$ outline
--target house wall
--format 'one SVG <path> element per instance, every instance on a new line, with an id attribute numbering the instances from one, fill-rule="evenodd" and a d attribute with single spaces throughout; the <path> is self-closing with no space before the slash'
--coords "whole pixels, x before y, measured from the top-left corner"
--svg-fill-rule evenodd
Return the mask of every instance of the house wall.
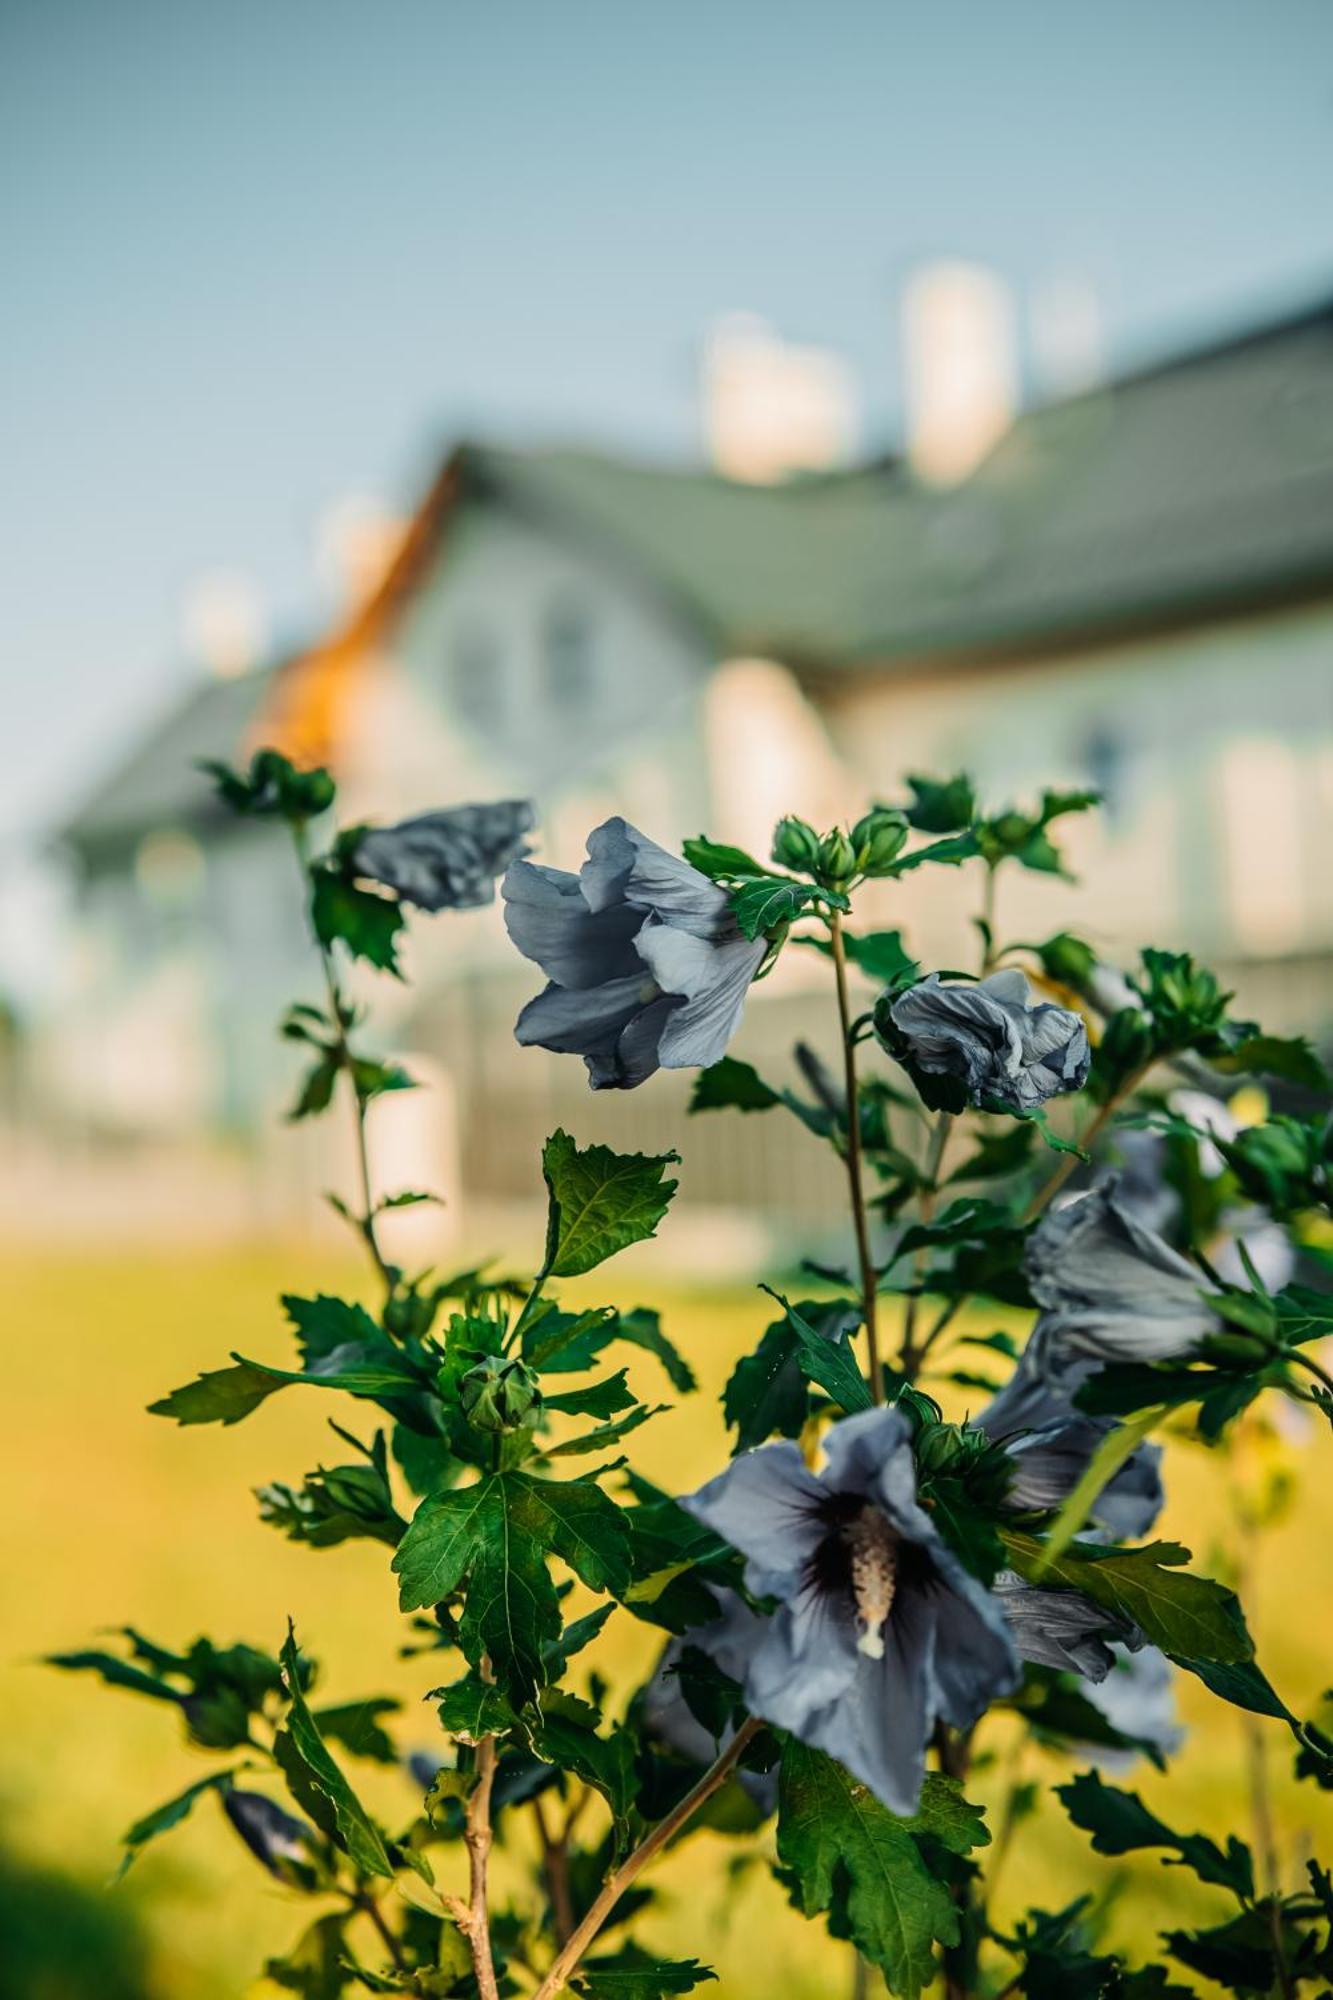
<path id="1" fill-rule="evenodd" d="M 1228 970 L 1290 1025 L 1329 1026 L 1333 1013 L 1326 972 L 1333 945 L 1333 874 L 1327 861 L 1333 829 L 1333 606 L 1321 604 L 1043 658 L 865 674 L 833 685 L 822 698 L 834 740 L 867 792 L 885 794 L 902 771 L 970 769 L 988 803 L 1031 802 L 1046 784 L 1098 785 L 1109 795 L 1107 811 L 1061 822 L 1059 840 L 1083 885 L 1076 892 L 1057 880 L 1006 870 L 1000 915 L 1008 937 L 1042 937 L 1061 927 L 1076 928 L 1109 954 L 1124 957 L 1146 941 L 1185 946 Z M 924 871 L 884 897 L 883 909 L 909 922 L 935 962 L 961 963 L 957 903 L 937 871 Z"/>

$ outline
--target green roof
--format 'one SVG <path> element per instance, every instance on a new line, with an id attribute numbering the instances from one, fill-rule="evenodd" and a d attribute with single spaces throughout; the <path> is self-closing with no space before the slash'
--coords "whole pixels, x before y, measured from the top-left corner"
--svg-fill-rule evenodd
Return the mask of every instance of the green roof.
<path id="1" fill-rule="evenodd" d="M 1212 617 L 1240 607 L 1333 591 L 1333 302 L 1021 416 L 967 482 L 946 492 L 923 486 L 900 460 L 766 487 L 737 484 L 707 472 L 635 463 L 585 451 L 462 446 L 451 455 L 382 588 L 336 643 L 368 639 L 422 588 L 456 507 L 504 504 L 646 587 L 718 654 L 763 654 L 820 674 L 1088 641 L 1117 630 Z M 131 839 L 145 827 L 207 818 L 211 804 L 194 762 L 239 754 L 278 668 L 199 685 L 128 756 L 68 822 L 63 837 L 86 851 Z"/>
<path id="2" fill-rule="evenodd" d="M 208 780 L 196 767 L 202 758 L 236 759 L 272 685 L 276 667 L 268 665 L 236 677 L 210 678 L 193 686 L 109 773 L 58 829 L 58 839 L 85 853 L 130 845 L 145 829 L 169 826 L 198 826 L 224 817 Z"/>
<path id="3" fill-rule="evenodd" d="M 1093 636 L 1113 627 L 1205 615 L 1242 603 L 1333 586 L 1333 305 L 1327 305 L 1021 416 L 967 482 L 945 491 L 924 487 L 900 461 L 765 488 L 740 485 L 707 473 L 648 466 L 577 451 L 506 451 L 466 446 L 455 458 L 454 498 L 496 496 L 656 586 L 730 653 L 763 652 L 823 670 Z"/>

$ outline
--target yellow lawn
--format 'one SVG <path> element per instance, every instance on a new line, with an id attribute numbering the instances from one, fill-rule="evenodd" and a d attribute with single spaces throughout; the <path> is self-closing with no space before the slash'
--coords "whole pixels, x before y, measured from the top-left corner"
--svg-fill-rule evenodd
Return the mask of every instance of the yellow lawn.
<path id="1" fill-rule="evenodd" d="M 0 1733 L 0 1841 L 98 1883 L 114 1870 L 123 1826 L 217 1762 L 183 1744 L 174 1716 L 157 1705 L 36 1664 L 43 1651 L 72 1648 L 127 1620 L 172 1645 L 203 1632 L 277 1647 L 290 1612 L 304 1646 L 329 1664 L 320 1691 L 326 1701 L 393 1691 L 405 1697 L 404 1741 L 430 1747 L 436 1723 L 419 1696 L 453 1670 L 440 1656 L 399 1663 L 401 1631 L 384 1549 L 371 1543 L 312 1553 L 259 1524 L 250 1488 L 345 1450 L 323 1426 L 332 1404 L 314 1392 L 286 1391 L 237 1429 L 183 1429 L 143 1414 L 149 1400 L 237 1350 L 275 1360 L 286 1353 L 276 1293 L 356 1285 L 355 1269 L 317 1266 L 309 1250 L 58 1258 L 11 1251 L 0 1260 L 9 1331 L 6 1361 L 6 1502 L 0 1509 L 3 1729 Z M 236 2000 L 266 1955 L 288 1945 L 305 1918 L 301 1901 L 261 1876 L 208 1799 L 189 1822 L 148 1851 L 118 1894 L 135 1899 L 150 1930 L 160 1991 L 183 2000 Z M 706 1833 L 686 1842 L 657 1871 L 663 1902 L 639 1927 L 644 1942 L 716 1965 L 719 2000 L 818 2000 L 852 1990 L 846 1950 L 794 1916 L 762 1866 L 727 1874 L 732 1849 Z M 1327 1433 L 1289 1447 L 1300 1490 L 1287 1519 L 1261 1542 L 1255 1622 L 1264 1665 L 1293 1708 L 1307 1713 L 1329 1679 L 1333 1464 Z M 664 1307 L 664 1322 L 699 1371 L 703 1393 L 656 1420 L 634 1439 L 636 1463 L 678 1491 L 718 1468 L 726 1453 L 716 1391 L 769 1316 L 759 1296 L 658 1296 L 646 1282 L 633 1295 Z M 1131 1869 L 1092 1857 L 1055 1802 L 1045 1802 L 1006 1863 L 1004 1905 L 1058 1907 L 1086 1886 L 1132 1874 L 1135 1891 L 1116 1900 L 1113 1928 L 1149 1951 L 1154 1929 L 1226 1910 L 1225 1899 L 1151 1858 Z M 1242 1719 L 1189 1680 L 1180 1693 L 1190 1739 L 1168 1782 L 1143 1766 L 1128 1780 L 1182 1829 L 1252 1835 L 1252 1796 Z M 1234 1540 L 1228 1463 L 1185 1443 L 1172 1444 L 1167 1529 L 1193 1545 L 1199 1562 L 1220 1563 Z M 1263 1723 L 1278 1849 L 1291 1882 L 1304 1854 L 1333 1846 L 1333 1799 L 1289 1780 L 1289 1741 L 1279 1724 Z M 651 1630 L 620 1613 L 586 1659 L 622 1681 L 650 1661 L 657 1643 Z M 357 1783 L 392 1820 L 407 1814 L 412 1795 L 398 1777 L 361 1765 Z M 1002 1754 L 972 1785 L 985 1802 L 999 1797 L 1007 1777 Z M 1034 1752 L 1023 1773 L 1049 1787 L 1067 1767 Z M 645 1394 L 664 1387 L 651 1359 L 635 1356 L 631 1375 Z M 627 1258 L 614 1280 L 623 1300 L 635 1281 Z"/>

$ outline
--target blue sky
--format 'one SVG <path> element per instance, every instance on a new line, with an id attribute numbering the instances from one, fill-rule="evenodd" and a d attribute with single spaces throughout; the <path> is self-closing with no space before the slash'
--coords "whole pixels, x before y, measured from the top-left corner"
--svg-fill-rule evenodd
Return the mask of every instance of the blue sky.
<path id="1" fill-rule="evenodd" d="M 697 448 L 695 365 L 699 338 L 720 311 L 752 309 L 790 336 L 840 348 L 861 376 L 872 444 L 891 442 L 897 418 L 896 292 L 913 262 L 942 252 L 988 260 L 1021 290 L 1071 271 L 1093 283 L 1120 363 L 1333 288 L 1333 8 L 1322 0 L 959 2 L 679 0 L 671 7 L 432 0 L 0 0 L 0 257 L 6 295 L 0 389 L 0 718 L 9 752 L 0 833 L 30 832 L 52 819 L 182 679 L 180 600 L 200 573 L 224 567 L 254 575 L 281 635 L 304 631 L 323 608 L 310 561 L 314 522 L 349 489 L 405 505 L 458 432 L 589 439 L 678 456 Z"/>

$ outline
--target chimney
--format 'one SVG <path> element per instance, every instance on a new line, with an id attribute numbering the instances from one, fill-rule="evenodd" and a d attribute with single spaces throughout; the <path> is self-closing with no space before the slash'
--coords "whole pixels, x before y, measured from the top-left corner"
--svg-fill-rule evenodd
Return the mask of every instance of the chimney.
<path id="1" fill-rule="evenodd" d="M 1013 304 L 1007 287 L 996 274 L 981 266 L 950 261 L 926 265 L 909 280 L 902 307 L 908 454 L 916 470 L 929 483 L 947 486 L 965 479 L 1009 426 L 1017 403 L 1018 385 Z"/>
<path id="2" fill-rule="evenodd" d="M 732 313 L 719 322 L 708 338 L 703 356 L 702 381 L 705 433 L 709 457 L 718 471 L 735 480 L 770 484 L 793 472 L 827 470 L 849 461 L 857 447 L 859 426 L 855 385 L 848 364 L 828 350 L 785 343 L 759 317 Z"/>

